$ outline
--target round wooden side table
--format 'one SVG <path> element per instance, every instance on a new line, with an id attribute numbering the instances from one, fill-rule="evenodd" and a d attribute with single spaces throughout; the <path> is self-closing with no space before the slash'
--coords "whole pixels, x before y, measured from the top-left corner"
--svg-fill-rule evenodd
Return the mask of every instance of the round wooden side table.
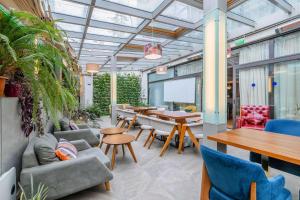
<path id="1" fill-rule="evenodd" d="M 122 133 L 126 132 L 127 129 L 123 128 L 114 127 L 110 128 L 105 128 L 100 130 L 100 133 L 104 135 L 103 136 L 101 142 L 99 146 L 101 148 L 103 144 L 103 139 L 108 136 L 111 135 L 124 134 Z"/>
<path id="2" fill-rule="evenodd" d="M 137 162 L 137 160 L 133 149 L 131 145 L 131 142 L 135 140 L 135 137 L 131 135 L 125 134 L 119 134 L 117 135 L 111 135 L 106 137 L 102 140 L 103 142 L 103 143 L 107 144 L 106 151 L 105 149 L 105 154 L 107 154 L 111 145 L 113 145 L 113 149 L 111 163 L 111 169 L 113 169 L 115 164 L 115 158 L 117 151 L 117 149 L 118 145 L 122 145 L 123 148 L 125 144 L 128 148 L 134 161 Z M 123 149 L 123 156 L 124 154 L 124 147 Z"/>

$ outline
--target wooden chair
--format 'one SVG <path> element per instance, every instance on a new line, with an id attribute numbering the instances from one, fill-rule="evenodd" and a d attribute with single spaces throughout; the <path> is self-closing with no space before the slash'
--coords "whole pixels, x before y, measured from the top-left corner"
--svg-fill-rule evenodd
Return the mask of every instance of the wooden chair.
<path id="1" fill-rule="evenodd" d="M 137 114 L 137 121 L 139 125 L 140 123 L 140 130 L 137 135 L 136 137 L 136 141 L 137 141 L 141 134 L 144 130 L 149 130 L 150 132 L 150 134 L 152 134 L 154 130 L 151 124 L 151 117 L 145 115 Z"/>

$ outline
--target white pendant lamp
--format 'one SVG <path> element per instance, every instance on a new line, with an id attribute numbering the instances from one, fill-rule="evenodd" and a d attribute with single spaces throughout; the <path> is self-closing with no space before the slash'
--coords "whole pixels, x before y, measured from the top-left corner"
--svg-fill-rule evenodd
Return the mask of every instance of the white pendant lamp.
<path id="1" fill-rule="evenodd" d="M 93 63 L 90 63 L 86 64 L 86 71 L 89 73 L 93 73 L 91 74 L 95 73 L 98 73 L 100 68 L 100 65 L 98 64 Z"/>
<path id="2" fill-rule="evenodd" d="M 156 67 L 156 74 L 166 74 L 168 69 L 167 66 L 160 66 Z"/>

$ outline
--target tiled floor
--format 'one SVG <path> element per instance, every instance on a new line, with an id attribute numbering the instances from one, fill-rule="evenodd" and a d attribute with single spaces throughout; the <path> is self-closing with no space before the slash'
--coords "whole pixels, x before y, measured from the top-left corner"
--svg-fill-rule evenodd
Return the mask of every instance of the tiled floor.
<path id="1" fill-rule="evenodd" d="M 113 170 L 114 178 L 111 182 L 111 192 L 106 192 L 103 186 L 95 187 L 64 198 L 64 200 L 199 200 L 202 163 L 202 155 L 192 148 L 186 148 L 183 154 L 177 154 L 176 148 L 170 147 L 163 157 L 159 157 L 159 153 L 163 142 L 155 141 L 149 150 L 142 146 L 148 133 L 146 131 L 137 142 L 133 142 L 133 147 L 139 163 L 134 163 L 128 151 L 126 151 L 126 156 L 123 158 L 121 151 L 117 156 L 115 169 Z M 285 175 L 287 188 L 293 193 L 293 199 L 298 199 L 298 193 L 300 186 L 300 178 L 272 169 L 271 170 L 271 175 L 281 174 Z M 249 153 L 236 148 L 229 148 L 227 153 L 248 160 Z M 102 127 L 110 127 L 110 120 L 104 117 L 101 123 Z M 135 135 L 139 129 L 129 131 L 129 134 Z"/>

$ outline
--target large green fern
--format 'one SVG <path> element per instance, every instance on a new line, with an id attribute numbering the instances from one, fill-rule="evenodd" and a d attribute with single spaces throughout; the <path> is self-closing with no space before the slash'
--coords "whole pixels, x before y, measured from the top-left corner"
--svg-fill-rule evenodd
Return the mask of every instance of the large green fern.
<path id="1" fill-rule="evenodd" d="M 73 65 L 77 66 L 67 49 L 66 45 L 64 41 L 65 34 L 55 27 L 55 22 L 43 20 L 36 16 L 29 13 L 10 10 L 10 12 L 0 5 L 0 75 L 12 76 L 16 69 L 21 70 L 32 91 L 34 103 L 33 117 L 36 121 L 39 102 L 42 102 L 43 107 L 55 124 L 58 124 L 59 113 L 63 113 L 70 112 L 76 108 L 77 104 L 77 83 L 74 72 Z M 56 76 L 58 71 L 61 71 L 63 75 L 63 80 Z"/>

